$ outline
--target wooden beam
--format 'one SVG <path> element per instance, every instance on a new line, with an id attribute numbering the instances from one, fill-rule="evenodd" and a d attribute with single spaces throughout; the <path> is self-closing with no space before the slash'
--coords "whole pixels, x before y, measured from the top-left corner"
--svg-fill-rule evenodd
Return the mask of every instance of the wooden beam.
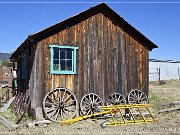
<path id="1" fill-rule="evenodd" d="M 172 100 L 171 105 L 180 105 L 180 101 L 173 101 Z"/>
<path id="2" fill-rule="evenodd" d="M 14 130 L 18 128 L 18 125 L 14 123 L 13 123 L 4 117 L 2 116 L 0 116 L 0 123 L 10 130 Z"/>
<path id="3" fill-rule="evenodd" d="M 43 120 L 41 121 L 34 122 L 32 123 L 28 123 L 27 126 L 29 128 L 35 128 L 35 126 L 40 126 L 38 127 L 46 126 L 46 125 L 51 123 L 51 121 L 47 120 Z"/>
<path id="4" fill-rule="evenodd" d="M 177 108 L 164 109 L 159 111 L 158 113 L 161 113 L 173 111 L 180 110 L 180 107 L 175 107 Z"/>

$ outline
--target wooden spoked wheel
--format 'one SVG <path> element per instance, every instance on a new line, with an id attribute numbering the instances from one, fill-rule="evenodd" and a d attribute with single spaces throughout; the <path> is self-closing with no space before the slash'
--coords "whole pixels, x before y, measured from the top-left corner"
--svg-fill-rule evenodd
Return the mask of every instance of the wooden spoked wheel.
<path id="1" fill-rule="evenodd" d="M 72 118 L 74 118 L 76 114 L 78 106 L 77 100 L 74 94 L 69 90 L 65 88 L 58 88 L 51 90 L 45 97 L 43 103 L 43 109 L 46 117 L 50 120 L 54 122 L 58 122 L 64 120 Z"/>
<path id="2" fill-rule="evenodd" d="M 148 99 L 147 96 L 140 90 L 136 89 L 131 91 L 130 92 L 128 95 L 127 100 L 128 98 L 128 103 L 131 104 L 143 104 L 148 103 Z"/>
<path id="3" fill-rule="evenodd" d="M 93 93 L 90 93 L 86 95 L 81 99 L 80 105 L 81 113 L 84 115 L 88 115 L 93 114 L 100 111 L 100 106 L 104 105 L 103 104 L 103 100 L 97 95 Z"/>
<path id="4" fill-rule="evenodd" d="M 114 93 L 110 95 L 109 95 L 106 101 L 106 105 L 115 105 L 126 104 L 126 101 L 123 95 L 119 93 Z"/>

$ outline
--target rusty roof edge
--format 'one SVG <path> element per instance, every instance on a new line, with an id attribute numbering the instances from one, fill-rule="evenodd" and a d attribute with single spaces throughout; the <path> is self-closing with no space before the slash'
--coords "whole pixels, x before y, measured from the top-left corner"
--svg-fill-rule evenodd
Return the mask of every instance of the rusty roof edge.
<path id="1" fill-rule="evenodd" d="M 11 59 L 12 61 L 13 57 L 15 57 L 17 52 L 20 51 L 20 48 L 25 45 L 28 41 L 30 39 L 31 39 L 36 42 L 38 42 L 38 39 L 44 39 L 42 38 L 38 38 L 42 36 L 43 38 L 43 34 L 46 33 L 51 33 L 51 32 L 55 33 L 57 32 L 53 32 L 56 27 L 59 27 L 57 26 L 62 25 L 68 22 L 69 20 L 69 22 L 75 18 L 81 16 L 81 15 L 86 13 L 88 11 L 93 9 L 91 8 L 95 8 L 99 6 L 100 5 L 96 5 L 96 6 L 90 8 L 82 12 L 67 19 L 65 19 L 65 20 L 55 24 L 49 27 L 39 31 L 33 34 L 32 34 L 26 38 L 22 44 L 16 49 L 9 59 Z M 93 16 L 93 15 L 92 13 L 86 16 L 84 16 L 84 18 L 88 18 L 88 16 Z M 98 12 L 93 12 L 95 14 Z M 82 20 L 84 20 L 83 17 Z M 66 26 L 68 26 L 67 24 Z M 50 34 L 52 35 L 54 34 Z"/>
<path id="2" fill-rule="evenodd" d="M 21 48 L 29 42 L 31 42 L 32 39 L 34 41 L 32 42 L 37 42 L 46 38 L 49 36 L 51 36 L 57 32 L 76 24 L 98 13 L 101 13 L 111 20 L 113 22 L 123 29 L 126 32 L 132 36 L 138 41 L 142 43 L 142 45 L 145 45 L 148 49 L 150 51 L 154 48 L 158 48 L 158 46 L 156 45 L 136 29 L 132 26 L 119 15 L 108 6 L 104 3 L 101 3 L 82 12 L 65 20 L 51 26 L 36 33 L 29 36 L 28 37 L 16 50 L 12 55 L 10 58 L 11 59 L 13 58 L 20 49 Z"/>
<path id="3" fill-rule="evenodd" d="M 153 48 L 158 48 L 158 46 L 156 45 L 150 40 L 140 32 L 132 26 L 126 21 L 118 14 L 114 11 L 108 6 L 104 3 L 100 3 L 102 4 L 97 5 L 78 14 L 56 24 L 41 31 L 31 36 L 35 36 L 38 35 L 43 37 L 43 33 L 47 33 L 45 32 L 50 30 L 55 32 L 54 33 L 54 34 L 60 30 L 55 31 L 52 29 L 56 29 L 59 25 L 63 25 L 63 23 L 68 24 L 70 25 L 68 26 L 66 26 L 66 28 L 72 26 L 74 23 L 74 25 L 81 21 L 82 21 L 98 13 L 102 13 L 103 14 L 117 25 L 123 29 L 126 32 L 132 36 L 138 41 L 142 41 L 142 39 L 144 39 L 142 43 L 144 45 L 146 45 L 147 48 L 150 52 Z M 77 23 L 76 21 L 71 22 L 72 19 L 73 21 L 75 17 L 77 19 Z M 65 29 L 65 28 L 60 29 L 62 30 Z M 146 43 L 148 44 L 147 46 Z M 90 13 L 87 13 L 88 12 Z M 87 15 L 84 15 L 85 14 Z"/>
<path id="4" fill-rule="evenodd" d="M 102 4 L 98 4 L 100 5 L 97 5 L 86 10 L 82 12 L 67 19 L 51 26 L 45 29 L 40 31 L 37 33 L 31 36 L 37 40 L 42 36 L 43 38 L 44 33 L 47 34 L 52 33 L 49 35 L 52 35 L 58 32 L 59 31 L 64 30 L 64 29 L 72 26 L 88 18 L 89 17 L 90 17 L 98 13 L 100 13 L 101 9 L 101 8 L 98 7 Z M 60 27 L 61 25 L 61 28 L 59 28 Z M 58 29 L 57 28 L 58 26 Z"/>
<path id="5" fill-rule="evenodd" d="M 155 44 L 145 36 L 139 31 L 131 25 L 123 18 L 108 6 L 105 3 L 104 7 L 105 6 L 104 8 L 107 8 L 107 10 L 103 10 L 110 18 L 111 16 L 110 20 L 114 21 L 115 24 L 119 24 L 118 26 L 120 27 L 126 32 L 132 36 L 139 42 L 143 39 L 145 39 L 143 40 L 145 41 L 141 43 L 144 45 L 146 45 L 144 42 L 147 42 L 150 46 L 146 46 L 150 51 L 154 48 L 158 48 L 159 47 Z M 115 16 L 115 20 L 114 18 Z"/>

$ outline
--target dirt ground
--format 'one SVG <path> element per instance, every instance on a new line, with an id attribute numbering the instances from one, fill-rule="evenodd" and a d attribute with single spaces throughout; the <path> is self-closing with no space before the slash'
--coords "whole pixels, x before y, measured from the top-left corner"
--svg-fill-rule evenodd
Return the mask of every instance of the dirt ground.
<path id="1" fill-rule="evenodd" d="M 43 127 L 38 127 L 30 129 L 27 128 L 26 125 L 31 120 L 23 120 L 20 125 L 19 123 L 19 127 L 17 130 L 13 131 L 8 131 L 5 127 L 0 124 L 0 134 L 33 134 L 37 135 L 46 134 L 88 134 L 92 135 L 101 134 L 111 134 L 115 135 L 124 134 L 128 135 L 130 134 L 134 135 L 139 134 L 137 135 L 152 134 L 163 134 L 161 135 L 168 134 L 180 134 L 180 111 L 173 111 L 166 113 L 162 113 L 158 114 L 159 109 L 160 110 L 170 108 L 167 104 L 171 102 L 172 101 L 180 101 L 180 81 L 178 80 L 173 80 L 169 81 L 166 81 L 165 84 L 160 85 L 156 82 L 151 82 L 149 88 L 150 89 L 149 94 L 149 98 L 150 104 L 154 105 L 153 106 L 153 109 L 157 117 L 158 121 L 158 122 L 146 124 L 137 124 L 122 126 L 118 126 L 102 128 L 101 129 L 100 124 L 106 120 L 102 120 L 89 119 L 75 123 L 71 125 L 66 126 L 62 126 L 58 123 L 51 123 L 50 125 Z M 178 107 L 176 106 L 170 106 L 173 107 Z M 8 114 L 7 112 L 6 115 Z"/>

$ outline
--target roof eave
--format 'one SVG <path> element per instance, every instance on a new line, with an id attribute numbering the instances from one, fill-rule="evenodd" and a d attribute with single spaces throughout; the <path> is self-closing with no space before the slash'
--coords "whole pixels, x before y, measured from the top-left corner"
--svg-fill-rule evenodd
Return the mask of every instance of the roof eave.
<path id="1" fill-rule="evenodd" d="M 11 56 L 9 59 L 12 61 L 16 61 L 17 59 L 17 57 L 19 53 L 24 51 L 26 47 L 27 49 L 29 46 L 30 45 L 33 43 L 34 43 L 34 41 L 31 36 L 28 36 L 28 37 L 16 50 Z"/>
<path id="2" fill-rule="evenodd" d="M 127 22 L 119 15 L 115 12 L 108 6 L 104 3 L 102 3 L 89 9 L 77 15 L 65 20 L 50 27 L 43 30 L 28 37 L 17 49 L 12 55 L 10 58 L 11 59 L 17 55 L 18 51 L 21 51 L 21 48 L 24 48 L 24 46 L 40 41 L 48 37 L 49 36 L 53 35 L 58 32 L 74 25 L 90 17 L 99 13 L 101 13 L 111 20 L 111 21 L 117 25 L 133 37 L 143 45 L 150 51 L 155 48 L 158 48 L 158 46 L 156 45 L 151 41 L 147 38 L 141 33 Z"/>

